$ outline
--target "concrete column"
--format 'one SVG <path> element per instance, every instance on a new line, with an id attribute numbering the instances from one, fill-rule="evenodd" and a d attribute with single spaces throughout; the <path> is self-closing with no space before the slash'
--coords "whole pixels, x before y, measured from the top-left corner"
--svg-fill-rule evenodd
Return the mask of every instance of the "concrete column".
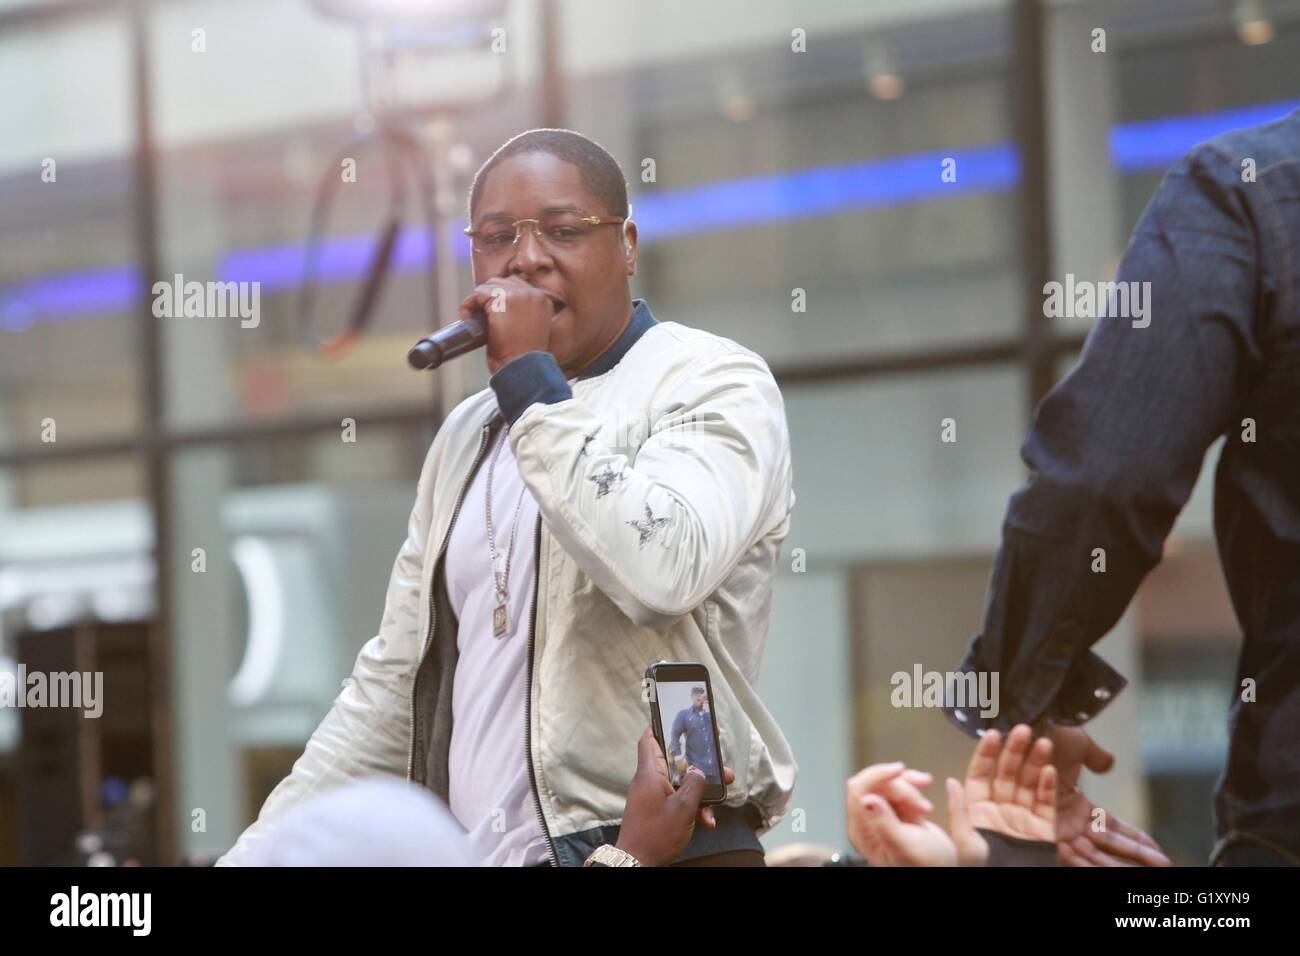
<path id="1" fill-rule="evenodd" d="M 230 489 L 233 450 L 226 446 L 180 452 L 172 461 L 169 477 L 174 520 L 170 532 L 174 590 L 170 626 L 173 717 L 172 749 L 176 784 L 177 852 L 221 851 L 234 842 L 242 822 L 242 772 L 231 736 L 233 721 L 226 688 L 234 669 L 238 636 L 231 600 L 237 586 L 221 512 Z M 265 327 L 242 329 L 238 318 L 160 318 L 167 423 L 172 430 L 228 421 L 236 412 L 230 374 L 233 336 L 267 335 Z M 187 281 L 216 281 L 217 257 L 223 247 L 222 210 L 203 183 L 187 183 L 179 192 L 164 185 L 161 207 L 162 229 L 168 275 L 155 278 L 168 281 L 180 272 Z M 194 548 L 204 548 L 207 569 L 200 574 L 192 570 Z M 195 810 L 201 810 L 204 830 L 195 832 Z"/>

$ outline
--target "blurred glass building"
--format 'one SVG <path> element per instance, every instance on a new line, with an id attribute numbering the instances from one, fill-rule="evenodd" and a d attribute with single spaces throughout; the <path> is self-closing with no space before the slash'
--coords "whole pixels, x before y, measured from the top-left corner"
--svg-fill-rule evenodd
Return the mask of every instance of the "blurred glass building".
<path id="1" fill-rule="evenodd" d="M 360 30 L 335 0 L 0 1 L 0 668 L 102 670 L 107 705 L 101 718 L 0 708 L 0 864 L 76 861 L 169 863 L 224 851 L 297 756 L 377 622 L 424 455 L 444 408 L 487 382 L 476 358 L 440 378 L 408 371 L 404 354 L 471 285 L 461 229 L 471 173 L 504 139 L 533 126 L 573 127 L 606 146 L 625 168 L 643 244 L 635 289 L 659 316 L 729 336 L 764 355 L 783 386 L 795 456 L 796 504 L 760 686 L 794 746 L 801 770 L 791 814 L 765 841 L 845 846 L 842 782 L 860 764 L 900 758 L 937 774 L 960 774 L 970 747 L 936 713 L 889 706 L 893 672 L 954 667 L 977 626 L 1005 503 L 1026 475 L 1017 455 L 1035 400 L 1075 362 L 1088 322 L 1044 318 L 1039 290 L 1047 279 L 1108 279 L 1161 172 L 1196 142 L 1294 109 L 1300 46 L 1300 0 L 1079 0 L 822 0 L 390 2 L 392 21 Z M 1213 553 L 1207 469 L 1159 567 L 1099 652 L 1132 681 L 1094 728 L 1121 758 L 1116 772 L 1088 783 L 1098 802 L 1152 830 L 1179 863 L 1204 863 L 1211 843 L 1210 788 L 1220 767 L 1239 634 Z M 259 320 L 155 318 L 150 286 L 183 281 L 260 283 Z M 314 345 L 347 329 L 386 216 L 401 208 L 390 274 L 363 336 L 333 356 Z M 401 161 L 372 135 L 391 119 L 411 138 Z M 355 176 L 321 207 L 321 185 L 351 161 Z M 943 420 L 954 419 L 957 441 L 940 441 Z"/>

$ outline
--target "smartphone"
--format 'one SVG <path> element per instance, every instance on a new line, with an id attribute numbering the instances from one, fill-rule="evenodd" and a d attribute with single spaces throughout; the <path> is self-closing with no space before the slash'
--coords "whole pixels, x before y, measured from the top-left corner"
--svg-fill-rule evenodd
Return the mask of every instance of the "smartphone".
<path id="1" fill-rule="evenodd" d="M 695 765 L 704 772 L 707 783 L 701 804 L 719 804 L 726 801 L 726 787 L 722 778 L 723 762 L 708 671 L 701 663 L 658 661 L 647 666 L 645 675 L 653 732 L 666 757 L 670 779 L 674 787 L 679 787 L 689 766 Z"/>

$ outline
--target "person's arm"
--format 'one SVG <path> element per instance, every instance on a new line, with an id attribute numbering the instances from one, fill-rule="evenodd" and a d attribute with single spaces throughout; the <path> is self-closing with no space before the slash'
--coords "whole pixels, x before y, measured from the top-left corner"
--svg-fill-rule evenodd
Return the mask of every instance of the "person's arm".
<path id="1" fill-rule="evenodd" d="M 670 780 L 662 751 L 648 727 L 638 742 L 636 772 L 630 784 L 614 853 L 607 844 L 597 848 L 585 862 L 584 866 L 669 866 L 688 845 L 697 823 L 710 830 L 717 825 L 710 808 L 699 806 L 708 782 L 700 771 L 687 772 L 679 788 L 674 788 Z M 727 786 L 734 782 L 735 774 L 730 768 L 722 768 L 723 781 Z"/>
<path id="2" fill-rule="evenodd" d="M 490 380 L 510 427 L 510 439 L 523 477 L 551 533 L 595 585 L 639 625 L 662 629 L 700 604 L 726 578 L 753 543 L 785 517 L 792 502 L 788 437 L 782 399 L 769 369 L 760 358 L 742 349 L 718 345 L 677 372 L 675 381 L 667 384 L 657 419 L 643 424 L 651 432 L 639 449 L 634 464 L 600 440 L 604 420 L 571 394 L 563 375 L 549 352 L 526 352 L 500 369 Z"/>
<path id="3" fill-rule="evenodd" d="M 1061 725 L 1079 725 L 1093 717 L 1124 687 L 1125 680 L 1088 649 L 1114 626 L 1146 573 L 1160 560 L 1164 540 L 1193 487 L 1207 448 L 1222 434 L 1239 441 L 1242 400 L 1249 367 L 1257 357 L 1257 220 L 1240 178 L 1240 159 L 1209 146 L 1198 148 L 1169 173 L 1141 218 L 1116 278 L 1121 283 L 1149 283 L 1145 318 L 1108 317 L 1097 320 L 1077 366 L 1041 403 L 1021 454 L 1032 475 L 1009 503 L 983 625 L 959 669 L 1000 674 L 999 713 L 982 717 L 978 707 L 949 707 L 948 718 L 966 733 L 1047 719 Z"/>
<path id="4" fill-rule="evenodd" d="M 685 730 L 685 711 L 679 711 L 673 722 L 671 733 L 669 739 L 669 749 L 668 758 L 675 759 L 678 755 L 681 748 L 681 737 Z"/>
<path id="5" fill-rule="evenodd" d="M 289 776 L 280 782 L 265 801 L 257 820 L 245 830 L 232 849 L 217 861 L 217 865 L 258 865 L 268 832 L 280 815 L 310 796 L 351 779 L 381 773 L 407 775 L 411 683 L 422 647 L 422 635 L 417 633 L 421 604 L 420 585 L 433 501 L 432 485 L 435 463 L 442 444 L 436 439 L 427 456 L 417 487 L 416 502 L 408 520 L 407 535 L 392 566 L 379 632 L 362 647 L 352 672 L 332 706 L 307 743 Z"/>

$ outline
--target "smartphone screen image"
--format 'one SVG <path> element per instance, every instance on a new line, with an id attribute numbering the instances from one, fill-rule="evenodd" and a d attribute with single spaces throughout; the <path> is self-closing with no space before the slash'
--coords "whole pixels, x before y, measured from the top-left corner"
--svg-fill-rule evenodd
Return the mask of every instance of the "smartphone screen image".
<path id="1" fill-rule="evenodd" d="M 703 772 L 708 785 L 703 802 L 722 802 L 725 798 L 725 787 L 722 777 L 722 762 L 716 727 L 711 687 L 704 665 L 688 663 L 659 662 L 648 668 L 647 675 L 652 681 L 651 707 L 654 730 L 667 758 L 669 776 L 674 787 L 680 786 L 689 767 L 696 766 Z"/>

